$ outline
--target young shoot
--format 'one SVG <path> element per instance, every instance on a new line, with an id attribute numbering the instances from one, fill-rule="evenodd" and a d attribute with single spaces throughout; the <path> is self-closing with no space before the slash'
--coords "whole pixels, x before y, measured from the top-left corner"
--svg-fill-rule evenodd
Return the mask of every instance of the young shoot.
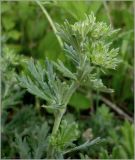
<path id="1" fill-rule="evenodd" d="M 33 60 L 28 62 L 28 72 L 19 78 L 20 84 L 25 88 L 32 94 L 46 101 L 46 104 L 43 105 L 44 108 L 48 108 L 52 110 L 55 119 L 53 128 L 50 136 L 47 154 L 47 158 L 62 158 L 67 153 L 86 148 L 100 141 L 98 137 L 92 141 L 88 141 L 81 145 L 77 146 L 73 143 L 79 136 L 78 126 L 75 122 L 69 125 L 67 121 L 62 121 L 63 116 L 66 111 L 68 103 L 74 92 L 81 86 L 81 87 L 88 83 L 93 89 L 103 91 L 112 92 L 112 90 L 107 88 L 103 83 L 99 75 L 100 70 L 105 72 L 108 69 L 115 69 L 120 62 L 118 55 L 118 49 L 112 48 L 111 44 L 108 40 L 108 37 L 112 36 L 117 31 L 112 29 L 112 27 L 102 22 L 97 22 L 93 12 L 82 21 L 76 22 L 75 24 L 71 24 L 66 20 L 63 25 L 56 25 L 57 31 L 57 35 L 63 40 L 65 55 L 70 59 L 73 64 L 75 69 L 74 72 L 64 65 L 64 64 L 60 59 L 56 62 L 51 61 L 46 59 L 44 67 L 38 62 L 35 64 Z M 68 78 L 62 78 L 58 76 L 56 70 L 60 72 L 62 76 Z"/>

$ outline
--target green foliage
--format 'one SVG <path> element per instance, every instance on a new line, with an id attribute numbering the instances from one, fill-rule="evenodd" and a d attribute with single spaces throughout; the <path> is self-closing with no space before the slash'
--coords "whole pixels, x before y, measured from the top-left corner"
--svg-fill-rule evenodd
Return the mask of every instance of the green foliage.
<path id="1" fill-rule="evenodd" d="M 59 71 L 66 77 L 71 78 L 71 79 L 76 80 L 76 76 L 66 67 L 64 65 L 62 61 L 58 60 L 58 63 L 53 62 L 55 63 L 54 64 Z"/>
<path id="2" fill-rule="evenodd" d="M 22 100 L 21 99 L 24 93 L 24 91 L 20 89 L 20 88 L 17 83 L 17 78 L 16 80 L 17 75 L 15 71 L 18 67 L 18 71 L 19 71 L 19 67 L 21 68 L 26 60 L 27 59 L 23 56 L 17 55 L 14 51 L 9 49 L 5 44 L 2 49 L 2 56 L 0 60 L 0 67 L 1 65 L 0 71 L 2 75 L 1 80 L 1 96 L 2 104 L 1 102 L 2 108 L 2 116 L 1 131 L 3 134 L 6 133 L 7 128 L 6 127 L 10 124 L 6 125 L 6 123 L 8 120 L 10 115 L 8 111 L 8 109 L 15 109 L 18 104 L 19 106 L 22 102 Z M 11 128 L 13 127 L 11 124 Z"/>
<path id="3" fill-rule="evenodd" d="M 29 71 L 28 76 L 25 76 L 25 75 L 20 78 L 19 79 L 21 85 L 26 88 L 31 93 L 45 100 L 49 103 L 48 106 L 44 106 L 44 107 L 58 109 L 59 107 L 63 107 L 65 105 L 65 101 L 67 98 L 67 93 L 69 89 L 69 84 L 68 86 L 65 82 L 61 82 L 56 75 L 53 70 L 53 64 L 47 60 L 46 61 L 46 70 L 39 64 L 41 63 L 37 63 L 37 65 L 34 65 L 34 62 L 31 60 L 28 64 L 28 69 Z"/>
<path id="4" fill-rule="evenodd" d="M 66 67 L 64 65 L 59 59 L 58 64 L 54 62 L 54 63 L 58 70 L 64 74 L 67 77 L 74 80 L 77 85 L 78 82 L 80 86 L 82 82 L 83 82 L 87 81 L 91 83 L 95 89 L 99 89 L 104 91 L 108 89 L 103 84 L 101 79 L 97 79 L 98 77 L 97 71 L 95 69 L 94 77 L 92 71 L 97 67 L 90 64 L 92 63 L 87 54 L 88 51 L 87 48 L 90 41 L 89 36 L 86 35 L 91 31 L 93 34 L 93 26 L 91 30 L 86 29 L 85 28 L 92 25 L 92 22 L 94 26 L 98 24 L 95 24 L 95 18 L 93 14 L 89 15 L 84 22 L 79 22 L 74 25 L 71 25 L 66 21 L 64 25 L 62 26 L 57 25 L 58 31 L 58 33 L 61 37 L 67 44 L 65 44 L 65 48 L 69 57 L 76 63 L 76 73 L 73 73 Z M 49 104 L 49 108 L 57 108 L 54 106 L 65 106 L 68 102 L 68 100 L 70 97 L 68 92 L 74 92 L 73 88 L 72 90 L 72 85 L 69 87 L 65 82 L 61 82 L 56 75 L 53 70 L 53 66 L 52 63 L 47 60 L 46 61 L 46 72 L 39 63 L 37 63 L 36 67 L 32 61 L 31 60 L 28 64 L 29 76 L 24 76 L 18 80 L 22 81 L 21 82 L 21 85 L 26 88 L 31 93 L 41 98 L 46 100 Z M 109 52 L 113 52 L 113 56 L 109 55 L 106 51 L 107 57 L 111 58 L 115 58 L 109 60 L 109 64 L 110 66 L 112 61 L 114 69 L 116 64 L 114 66 L 113 61 L 113 60 L 117 60 L 116 55 L 117 57 L 117 53 L 116 50 L 112 50 Z M 78 30 L 78 25 L 81 25 L 81 28 L 83 31 Z M 106 58 L 104 62 L 108 61 Z M 49 82 L 45 82 L 46 79 Z M 87 33 L 86 34 L 86 30 L 89 32 Z M 96 53 L 96 47 L 94 50 L 95 50 Z M 108 33 L 106 30 L 106 34 Z M 111 91 L 110 89 L 107 91 Z M 91 52 L 88 53 L 91 54 Z M 98 55 L 98 53 L 95 54 Z M 101 60 L 100 58 L 99 61 Z"/>
<path id="5" fill-rule="evenodd" d="M 73 122 L 69 124 L 68 123 L 66 120 L 63 120 L 60 126 L 60 128 L 57 134 L 57 135 L 52 136 L 51 139 L 51 143 L 55 148 L 55 149 L 59 151 L 57 152 L 62 152 L 66 150 L 67 148 L 72 147 L 74 146 L 73 142 L 76 141 L 79 135 L 78 125 L 74 122 Z"/>
<path id="6" fill-rule="evenodd" d="M 123 151 L 124 149 L 123 153 L 126 153 L 127 158 L 133 158 L 134 152 L 134 137 L 133 139 L 134 135 L 134 129 L 132 124 L 131 124 L 127 121 L 126 121 L 123 126 L 122 126 L 120 131 L 123 138 L 121 140 L 121 144 L 123 147 Z"/>
<path id="7" fill-rule="evenodd" d="M 58 130 L 57 135 L 52 136 L 51 139 L 51 144 L 54 148 L 52 149 L 54 149 L 53 153 L 56 158 L 59 158 L 68 153 L 73 152 L 80 150 L 86 149 L 86 148 L 96 144 L 102 141 L 100 139 L 99 137 L 95 139 L 90 141 L 91 140 L 89 140 L 82 144 L 78 146 L 76 146 L 73 142 L 77 140 L 80 134 L 79 130 L 78 129 L 78 125 L 74 122 L 73 122 L 69 124 L 68 123 L 66 120 L 63 120 L 60 127 L 59 132 Z"/>
<path id="8" fill-rule="evenodd" d="M 102 106 L 98 108 L 95 114 L 93 115 L 92 116 L 89 121 L 90 121 L 89 127 L 90 127 L 92 133 L 88 133 L 91 134 L 92 134 L 96 136 L 99 135 L 103 138 L 105 138 L 104 141 L 100 147 L 100 144 L 97 148 L 96 145 L 93 150 L 87 152 L 87 155 L 91 157 L 91 158 L 97 156 L 101 159 L 132 159 L 134 154 L 133 152 L 134 148 L 133 141 L 133 132 L 134 134 L 133 124 L 131 124 L 127 121 L 120 123 L 118 120 L 116 124 L 116 117 L 112 114 L 107 106 L 103 105 Z M 91 136 L 89 135 L 87 134 L 87 136 Z"/>
<path id="9" fill-rule="evenodd" d="M 2 79 L 2 104 L 3 108 L 10 107 L 19 103 L 20 103 L 20 98 L 23 94 L 25 92 L 21 91 L 20 92 L 20 87 L 18 87 L 16 78 L 17 74 L 15 73 L 15 69 L 18 67 L 23 65 L 26 60 L 26 58 L 24 56 L 16 55 L 14 51 L 9 49 L 8 47 L 4 46 L 2 50 L 2 57 L 0 61 L 2 76 L 3 74 L 1 81 Z"/>
<path id="10" fill-rule="evenodd" d="M 35 109 L 33 112 L 33 107 L 31 106 L 26 106 L 19 111 L 18 110 L 20 109 L 16 109 L 16 113 L 14 113 L 14 116 L 12 120 L 7 124 L 6 123 L 3 129 L 4 129 L 4 132 L 12 134 L 10 133 L 14 133 L 14 131 L 18 131 L 16 132 L 21 133 L 26 132 L 28 128 L 30 129 L 34 129 L 34 124 L 37 123 L 35 124 L 40 124 L 42 122 L 42 118 L 36 115 Z M 26 127 L 26 131 L 25 130 Z"/>
<path id="11" fill-rule="evenodd" d="M 74 147 L 74 148 L 67 151 L 64 153 L 69 153 L 74 151 L 83 150 L 87 148 L 100 142 L 101 142 L 101 141 L 100 137 L 99 137 L 95 139 L 90 141 L 91 140 L 89 140 L 82 144 L 76 147 Z"/>
<path id="12" fill-rule="evenodd" d="M 16 147 L 19 151 L 21 159 L 22 158 L 31 158 L 29 151 L 30 153 L 30 149 L 26 141 L 26 137 L 22 142 L 22 137 L 21 137 L 18 135 L 16 135 Z"/>
<path id="13" fill-rule="evenodd" d="M 2 146 L 1 159 L 41 159 L 48 158 L 48 151 L 53 152 L 53 148 L 50 148 L 49 144 L 51 136 L 47 128 L 41 126 L 46 120 L 51 127 L 53 123 L 52 115 L 39 106 L 47 108 L 55 109 L 54 116 L 68 104 L 76 109 L 68 108 L 64 117 L 67 122 L 67 128 L 70 128 L 70 124 L 74 124 L 77 118 L 79 131 L 81 129 L 79 140 L 77 136 L 73 142 L 77 146 L 71 145 L 65 149 L 63 145 L 63 152 L 55 152 L 55 159 L 73 158 L 92 159 L 126 159 L 133 158 L 133 125 L 127 122 L 123 123 L 123 121 L 119 115 L 111 112 L 106 105 L 97 106 L 94 97 L 97 91 L 119 107 L 132 117 L 134 111 L 133 100 L 133 51 L 134 47 L 133 24 L 133 2 L 123 1 L 119 2 L 111 1 L 105 2 L 83 1 L 73 2 L 55 0 L 51 2 L 39 1 L 50 17 L 55 28 L 55 22 L 62 24 L 65 19 L 69 19 L 65 22 L 66 26 L 63 29 L 67 28 L 68 34 L 65 36 L 66 40 L 69 36 L 71 41 L 63 40 L 65 42 L 64 47 L 65 52 L 69 60 L 67 60 L 61 49 L 51 24 L 46 16 L 35 2 L 27 1 L 20 1 L 16 2 L 10 1 L 2 1 L 1 5 L 2 23 L 2 57 L 0 61 L 2 74 L 1 81 L 2 114 L 1 118 L 2 124 L 2 132 L 1 136 Z M 49 101 L 43 95 L 47 93 L 39 84 L 43 73 L 43 82 L 52 87 L 50 95 L 58 101 L 58 97 L 67 103 L 61 105 Z M 16 78 L 23 71 L 27 84 L 36 90 L 32 93 L 37 96 L 35 97 L 21 89 Z M 55 81 L 49 84 L 47 73 L 48 72 L 47 65 L 41 65 L 47 57 L 55 62 L 48 61 L 54 67 L 53 71 L 55 75 Z M 32 60 L 34 67 L 32 65 L 29 71 L 24 72 L 25 65 L 25 61 L 31 62 L 30 57 L 37 59 L 35 64 Z M 106 140 L 102 143 L 91 147 L 91 144 L 102 140 L 98 139 L 90 140 L 98 136 Z M 116 92 L 110 95 L 105 94 L 98 91 L 112 92 L 111 87 Z M 56 99 L 54 92 L 54 86 L 60 86 L 55 88 L 56 94 L 58 88 L 60 93 Z M 115 72 L 108 69 L 115 69 L 121 60 L 121 63 Z M 80 90 L 76 92 L 75 91 L 78 86 L 81 86 Z M 122 28 L 116 35 L 117 30 L 112 29 Z M 102 99 L 100 99 L 98 104 L 102 104 Z M 76 114 L 77 109 L 82 111 Z M 61 134 L 61 129 L 58 129 L 58 133 Z M 83 139 L 87 140 L 82 145 Z M 91 98 L 89 101 L 85 95 Z M 81 89 L 85 92 L 82 95 Z M 69 100 L 73 93 L 70 103 Z M 85 138 L 82 136 L 87 133 Z M 34 75 L 31 74 L 31 68 Z M 86 94 L 88 90 L 90 95 Z M 28 88 L 24 84 L 24 88 Z M 40 130 L 42 133 L 40 136 Z"/>
<path id="14" fill-rule="evenodd" d="M 93 63 L 100 66 L 104 68 L 110 68 L 115 69 L 116 67 L 121 61 L 117 58 L 116 57 L 118 54 L 118 50 L 120 49 L 113 49 L 109 51 L 109 48 L 110 44 L 104 45 L 104 43 L 100 42 L 96 42 L 98 43 L 93 44 L 92 49 L 92 55 L 90 57 L 92 61 L 92 63 Z"/>
<path id="15" fill-rule="evenodd" d="M 63 26 L 61 26 L 57 24 L 58 35 L 62 38 L 65 43 L 65 50 L 67 55 L 73 62 L 76 66 L 77 71 L 76 75 L 78 80 L 85 83 L 92 83 L 93 88 L 100 89 L 104 91 L 107 91 L 107 89 L 102 82 L 102 80 L 98 78 L 99 73 L 98 72 L 103 70 L 104 68 L 115 69 L 116 67 L 120 62 L 120 61 L 117 57 L 118 53 L 118 49 L 108 49 L 110 48 L 110 44 L 106 44 L 106 37 L 107 37 L 117 32 L 110 27 L 109 27 L 105 24 L 101 22 L 95 22 L 95 18 L 93 14 L 92 12 L 90 16 L 86 16 L 86 20 L 77 22 L 73 25 L 69 24 L 70 23 L 66 20 Z M 97 69 L 98 66 L 102 68 Z M 95 72 L 93 76 L 93 74 L 94 70 Z M 109 89 L 108 91 L 113 91 Z"/>
<path id="16" fill-rule="evenodd" d="M 120 50 L 119 49 L 120 56 L 123 61 L 118 69 L 114 72 L 109 72 L 109 76 L 105 75 L 106 78 L 109 78 L 110 86 L 115 90 L 117 94 L 115 94 L 116 101 L 119 101 L 119 97 L 121 100 L 122 106 L 126 104 L 132 113 L 133 109 L 133 103 L 132 99 L 133 95 L 131 84 L 133 83 L 133 45 L 133 12 L 133 2 L 106 2 L 109 12 L 110 18 L 108 18 L 108 12 L 104 6 L 103 2 L 94 2 L 89 1 L 79 2 L 72 2 L 73 3 L 53 1 L 51 4 L 44 4 L 45 8 L 54 22 L 62 23 L 64 19 L 67 19 L 74 23 L 76 20 L 80 20 L 85 18 L 85 12 L 88 16 L 92 11 L 95 13 L 97 21 L 101 21 L 108 23 L 109 25 L 110 21 L 114 28 L 121 28 L 121 30 L 117 36 L 115 34 L 111 37 L 109 36 L 109 41 L 113 42 L 111 49 L 119 46 Z M 6 43 L 8 47 L 14 49 L 20 54 L 24 54 L 28 56 L 32 56 L 36 58 L 43 59 L 47 56 L 51 59 L 62 58 L 60 59 L 65 60 L 64 56 L 61 53 L 59 45 L 52 30 L 51 31 L 50 25 L 44 16 L 41 10 L 37 6 L 36 4 L 29 2 L 4 2 L 3 0 L 1 14 L 2 12 L 2 38 L 7 39 Z M 18 40 L 8 39 L 8 35 L 9 31 L 4 28 L 9 25 L 4 25 L 4 19 L 10 19 L 11 23 L 14 23 L 14 28 L 10 31 L 14 30 L 18 31 L 21 35 Z M 131 76 L 126 76 L 127 71 Z M 40 23 L 37 22 L 40 18 Z M 56 54 L 54 54 L 54 49 L 55 51 Z M 36 38 L 34 37 L 36 33 Z"/>
<path id="17" fill-rule="evenodd" d="M 93 128 L 94 134 L 98 133 L 99 134 L 102 136 L 106 136 L 110 131 L 114 125 L 113 122 L 113 113 L 110 112 L 108 107 L 107 106 L 103 104 L 100 108 L 99 107 L 94 115 L 92 115 L 91 122 L 92 126 L 93 124 Z"/>
<path id="18" fill-rule="evenodd" d="M 81 60 L 83 63 L 84 59 L 87 59 L 86 55 L 82 55 L 87 53 L 87 56 L 90 57 L 92 63 L 100 66 L 106 68 L 110 68 L 115 69 L 115 68 L 118 64 L 120 61 L 116 58 L 118 54 L 118 49 L 113 49 L 109 51 L 110 44 L 106 44 L 105 39 L 109 36 L 110 36 L 116 32 L 116 30 L 113 30 L 110 26 L 108 27 L 106 23 L 100 22 L 95 22 L 96 17 L 95 19 L 93 12 L 88 16 L 85 17 L 87 18 L 83 21 L 77 22 L 73 25 L 70 25 L 67 20 L 62 27 L 58 25 L 57 24 L 58 32 L 59 36 L 66 42 L 65 48 L 68 52 L 68 56 L 72 59 L 79 65 L 81 65 Z"/>
<path id="19" fill-rule="evenodd" d="M 45 128 L 46 124 L 44 123 L 45 119 L 36 113 L 36 110 L 33 109 L 33 106 L 25 106 L 22 108 L 17 108 L 16 106 L 16 110 L 14 111 L 10 121 L 9 120 L 9 114 L 7 110 L 5 111 L 3 111 L 2 118 L 2 156 L 5 157 L 3 156 L 10 158 L 14 156 L 16 154 L 22 155 L 26 155 L 25 158 L 27 155 L 27 158 L 32 156 L 30 152 L 29 154 L 29 149 L 31 150 L 29 146 L 32 145 L 34 146 L 31 146 L 35 149 L 32 154 L 34 155 L 37 151 L 38 153 L 37 146 L 38 148 L 37 143 L 41 144 L 40 147 L 41 149 L 47 139 L 44 137 L 49 128 Z M 9 146 L 10 150 L 8 149 L 9 148 L 5 149 L 4 145 Z M 17 139 L 16 142 L 14 137 L 18 138 Z M 28 146 L 27 148 L 23 146 Z M 7 120 L 9 121 L 7 124 Z M 4 114 L 5 112 L 6 114 L 6 115 Z M 43 125 L 43 126 L 41 125 L 42 123 Z M 15 147 L 19 146 L 18 147 L 18 148 Z M 38 131 L 40 130 L 41 132 Z M 24 154 L 23 152 L 24 149 Z M 42 141 L 41 139 L 42 137 Z M 33 145 L 32 143 L 33 141 Z"/>
<path id="20" fill-rule="evenodd" d="M 41 125 L 43 126 L 36 126 L 34 132 L 29 135 L 29 133 L 26 137 L 26 135 L 22 135 L 22 136 L 17 134 L 16 132 L 15 137 L 15 144 L 14 144 L 16 149 L 19 154 L 21 159 L 26 159 L 31 158 L 38 159 L 42 158 L 42 157 L 44 153 L 47 149 L 48 143 L 47 135 L 49 130 L 47 123 L 46 122 Z M 40 129 L 40 133 L 39 131 Z"/>
<path id="21" fill-rule="evenodd" d="M 113 150 L 112 148 L 112 153 L 110 154 L 104 149 L 101 150 L 100 154 L 100 158 L 105 159 L 132 159 L 134 154 L 134 147 L 133 140 L 134 142 L 133 137 L 134 137 L 133 135 L 134 133 L 133 126 L 134 125 L 130 124 L 127 120 L 122 127 L 121 125 L 119 132 L 120 132 L 119 135 L 115 132 L 112 138 L 114 139 L 114 138 L 116 139 L 114 145 Z"/>
<path id="22" fill-rule="evenodd" d="M 96 74 L 98 73 L 96 69 L 97 66 L 91 65 L 91 60 L 88 56 L 92 53 L 87 50 L 90 40 L 88 35 L 90 32 L 92 37 L 97 39 L 94 40 L 99 41 L 103 37 L 107 36 L 113 32 L 106 28 L 102 36 L 99 31 L 99 35 L 94 37 L 92 33 L 94 33 L 95 22 L 95 18 L 92 12 L 83 22 L 78 22 L 73 25 L 69 24 L 67 20 L 62 27 L 58 25 L 57 26 L 58 33 L 65 43 L 65 48 L 68 55 L 75 64 L 76 69 L 76 73 L 73 73 L 67 68 L 64 65 L 59 59 L 58 64 L 54 62 L 57 69 L 65 76 L 69 78 L 68 82 L 60 80 L 56 74 L 53 69 L 53 63 L 46 60 L 46 69 L 44 69 L 39 62 L 35 66 L 33 61 L 28 62 L 28 75 L 25 75 L 19 78 L 20 84 L 24 87 L 31 93 L 47 101 L 49 106 L 43 106 L 43 107 L 55 109 L 59 109 L 58 111 L 54 112 L 55 118 L 54 126 L 52 132 L 52 134 L 47 157 L 52 158 L 62 156 L 62 152 L 59 156 L 58 154 L 68 146 L 76 137 L 76 132 L 77 131 L 73 132 L 73 128 L 77 127 L 75 125 L 71 125 L 69 129 L 65 121 L 61 128 L 61 132 L 59 134 L 58 130 L 61 120 L 65 111 L 66 111 L 66 107 L 72 95 L 81 84 L 82 82 L 86 81 L 91 82 L 96 89 L 106 89 L 101 80 L 102 79 L 96 79 Z M 86 147 L 90 146 L 98 141 L 98 139 L 91 142 L 89 141 L 66 152 L 66 153 L 72 151 L 82 149 Z M 109 56 L 116 59 L 117 53 L 113 53 L 114 55 L 112 56 L 108 54 Z M 93 26 L 88 30 L 87 26 Z M 105 28 L 104 24 L 100 29 L 100 31 L 102 27 Z M 109 60 L 113 63 L 113 59 Z M 72 129 L 71 134 L 68 133 Z M 63 128 L 64 124 L 66 128 Z M 114 52 L 117 50 L 113 50 Z M 57 133 L 57 138 L 56 136 Z M 60 148 L 59 146 L 60 143 Z"/>

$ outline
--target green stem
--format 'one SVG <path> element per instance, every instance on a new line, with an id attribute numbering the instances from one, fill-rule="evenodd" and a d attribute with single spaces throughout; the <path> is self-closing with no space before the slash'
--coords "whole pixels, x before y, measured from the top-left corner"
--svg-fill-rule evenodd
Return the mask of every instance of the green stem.
<path id="1" fill-rule="evenodd" d="M 54 32 L 54 34 L 55 34 L 58 41 L 61 47 L 62 48 L 63 48 L 63 44 L 61 38 L 59 36 L 58 37 L 56 33 L 57 33 L 56 27 L 55 26 L 50 16 L 47 11 L 44 7 L 40 2 L 39 0 L 35 0 L 36 2 L 39 6 L 48 20 Z"/>
<path id="2" fill-rule="evenodd" d="M 56 135 L 58 130 L 63 116 L 66 110 L 66 107 L 71 97 L 78 87 L 78 84 L 75 82 L 73 82 L 70 87 L 67 93 L 66 94 L 65 98 L 66 96 L 66 98 L 64 102 L 65 102 L 64 108 L 57 111 L 55 115 L 54 127 L 53 125 L 53 127 L 51 136 L 55 136 Z M 51 158 L 56 158 L 54 157 L 55 151 L 55 150 L 53 146 L 52 146 L 50 142 L 48 149 L 48 153 L 47 157 L 48 159 Z"/>
<path id="3" fill-rule="evenodd" d="M 59 128 L 61 120 L 65 112 L 66 108 L 65 106 L 65 108 L 57 111 L 55 115 L 55 119 L 54 124 L 52 131 L 51 137 L 56 135 L 57 132 Z M 48 160 L 49 159 L 55 158 L 54 153 L 55 155 L 55 150 L 54 145 L 53 147 L 51 143 L 49 143 L 48 151 L 47 156 Z"/>
<path id="4" fill-rule="evenodd" d="M 59 112 L 56 112 L 55 117 L 54 126 L 53 127 L 51 136 L 55 136 L 59 128 L 61 120 L 65 112 L 66 108 L 62 109 L 57 111 Z M 48 148 L 48 152 L 47 157 L 49 159 L 56 158 L 54 157 L 55 151 L 55 150 L 51 143 L 50 143 Z"/>
<path id="5" fill-rule="evenodd" d="M 61 120 L 65 112 L 66 108 L 60 110 L 56 113 L 55 117 L 54 126 L 53 125 L 52 135 L 55 135 L 57 132 L 59 128 Z"/>

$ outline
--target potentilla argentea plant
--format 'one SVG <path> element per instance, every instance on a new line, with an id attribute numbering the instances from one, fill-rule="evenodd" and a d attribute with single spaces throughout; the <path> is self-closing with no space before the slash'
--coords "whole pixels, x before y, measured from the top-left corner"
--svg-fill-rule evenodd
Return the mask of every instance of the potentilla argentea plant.
<path id="1" fill-rule="evenodd" d="M 78 139 L 79 134 L 78 127 L 76 123 L 68 124 L 66 120 L 62 121 L 62 118 L 67 108 L 70 99 L 73 94 L 78 88 L 86 83 L 90 85 L 93 89 L 97 89 L 103 91 L 107 91 L 111 92 L 112 90 L 107 88 L 99 77 L 99 72 L 102 71 L 104 72 L 108 69 L 115 69 L 120 62 L 117 56 L 118 54 L 118 49 L 111 48 L 111 44 L 108 40 L 108 37 L 114 34 L 117 30 L 113 30 L 111 26 L 107 26 L 107 24 L 102 22 L 96 22 L 96 18 L 92 12 L 89 16 L 86 16 L 85 20 L 77 22 L 73 25 L 66 21 L 65 20 L 64 25 L 56 25 L 57 33 L 63 41 L 64 45 L 64 49 L 67 57 L 71 60 L 75 67 L 75 72 L 73 72 L 66 67 L 61 60 L 56 61 L 58 62 L 53 62 L 46 59 L 44 68 L 38 61 L 36 65 L 32 60 L 28 62 L 28 74 L 23 76 L 19 78 L 21 85 L 27 89 L 31 93 L 42 99 L 46 100 L 46 105 L 43 105 L 44 108 L 48 108 L 52 109 L 55 118 L 54 125 L 52 129 L 52 134 L 50 135 L 48 148 L 47 153 L 47 158 L 63 158 L 64 154 L 85 148 L 94 144 L 98 142 L 99 138 L 92 141 L 88 141 L 82 145 L 78 146 L 73 145 L 73 142 Z M 61 80 L 55 71 L 54 68 L 58 70 L 63 76 L 69 79 Z"/>

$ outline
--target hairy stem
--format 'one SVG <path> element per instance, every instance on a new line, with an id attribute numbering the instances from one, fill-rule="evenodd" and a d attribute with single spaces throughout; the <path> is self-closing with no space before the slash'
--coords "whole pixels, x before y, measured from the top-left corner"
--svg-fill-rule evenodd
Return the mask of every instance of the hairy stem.
<path id="1" fill-rule="evenodd" d="M 56 112 L 55 117 L 54 125 L 53 127 L 51 136 L 57 135 L 56 134 L 58 130 L 63 116 L 66 110 L 67 105 L 71 97 L 78 87 L 78 84 L 75 82 L 73 82 L 70 87 L 68 92 L 66 94 L 65 104 L 64 107 Z M 50 142 L 48 149 L 48 153 L 47 157 L 48 159 L 51 158 L 55 158 L 54 153 L 55 155 L 55 150 L 53 146 L 52 146 Z"/>
<path id="2" fill-rule="evenodd" d="M 70 87 L 68 91 L 69 92 L 67 92 L 65 97 L 67 98 L 65 100 L 64 98 L 65 105 L 64 103 L 64 107 L 56 112 L 55 116 L 55 120 L 52 132 L 52 135 L 56 134 L 58 130 L 61 120 L 66 110 L 67 105 L 74 92 L 75 92 L 78 87 L 78 84 L 75 82 L 73 82 Z"/>
<path id="3" fill-rule="evenodd" d="M 57 132 L 59 128 L 61 120 L 65 112 L 66 108 L 60 110 L 56 113 L 55 117 L 54 126 L 53 125 L 52 135 L 55 135 Z"/>
<path id="4" fill-rule="evenodd" d="M 55 136 L 59 128 L 61 120 L 65 112 L 66 108 L 63 109 L 60 110 L 59 109 L 55 115 L 54 127 L 53 125 L 53 127 L 51 136 Z M 55 158 L 54 153 L 55 155 L 55 150 L 51 143 L 50 142 L 48 149 L 47 158 L 50 159 Z"/>

